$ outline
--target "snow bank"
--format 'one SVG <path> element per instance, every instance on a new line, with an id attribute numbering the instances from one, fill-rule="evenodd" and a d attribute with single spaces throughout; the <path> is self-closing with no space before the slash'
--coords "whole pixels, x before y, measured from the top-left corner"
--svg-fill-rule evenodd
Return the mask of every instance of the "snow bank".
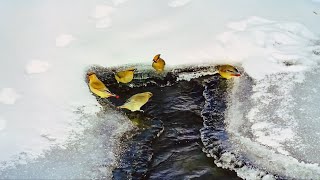
<path id="1" fill-rule="evenodd" d="M 313 49 L 311 40 L 317 35 L 310 32 L 320 32 L 319 19 L 313 12 L 318 4 L 311 1 L 271 0 L 257 3 L 250 0 L 238 1 L 220 1 L 216 0 L 192 1 L 183 0 L 163 1 L 127 1 L 79 1 L 76 5 L 71 1 L 0 1 L 1 16 L 0 20 L 4 24 L 0 30 L 2 37 L 0 59 L 1 77 L 0 115 L 5 121 L 5 128 L 0 133 L 0 160 L 5 168 L 14 159 L 34 159 L 44 155 L 54 147 L 64 148 L 68 141 L 77 141 L 77 137 L 71 134 L 82 134 L 90 122 L 90 118 L 95 117 L 100 108 L 96 100 L 90 93 L 84 79 L 84 75 L 87 67 L 94 64 L 105 66 L 115 66 L 120 64 L 137 63 L 151 64 L 154 55 L 160 53 L 169 66 L 179 66 L 183 64 L 208 64 L 229 63 L 243 66 L 248 75 L 256 79 L 267 81 L 266 75 L 279 72 L 292 73 L 302 71 L 315 63 L 307 56 Z M 32 65 L 30 72 L 46 72 L 32 76 L 25 73 L 30 59 L 46 60 L 44 64 Z M 257 124 L 253 129 L 261 140 L 266 136 L 258 132 L 263 128 Z M 83 121 L 77 114 L 79 108 L 83 110 Z M 277 149 L 286 150 L 282 140 Z M 257 115 L 257 109 L 250 114 Z M 267 127 L 273 127 L 271 121 Z M 292 129 L 284 132 L 296 132 Z M 287 8 L 289 3 L 293 8 Z M 30 161 L 20 161 L 25 164 Z"/>

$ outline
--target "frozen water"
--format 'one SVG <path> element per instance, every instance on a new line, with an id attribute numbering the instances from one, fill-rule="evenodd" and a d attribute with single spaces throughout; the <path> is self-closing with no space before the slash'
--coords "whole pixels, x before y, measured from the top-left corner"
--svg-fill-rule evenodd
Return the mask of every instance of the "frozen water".
<path id="1" fill-rule="evenodd" d="M 296 156 L 300 159 L 306 162 L 314 162 L 320 164 L 320 158 L 318 155 L 320 152 L 320 150 L 317 145 L 319 144 L 320 140 L 319 136 L 320 126 L 320 116 L 318 107 L 320 101 L 318 92 L 320 89 L 319 83 L 316 83 L 320 80 L 319 77 L 320 73 L 319 70 L 319 66 L 315 66 L 314 68 L 307 72 L 305 79 L 302 84 L 297 84 L 294 91 L 292 96 L 295 97 L 295 102 L 293 107 L 295 110 L 292 115 L 297 122 L 294 130 L 299 138 L 299 141 L 297 141 L 290 147 L 290 151 Z"/>
<path id="2" fill-rule="evenodd" d="M 319 159 L 312 156 L 319 150 L 315 142 L 319 142 L 320 140 L 315 134 L 320 130 L 320 126 L 315 119 L 320 114 L 316 114 L 314 109 L 318 107 L 316 98 L 313 94 L 319 88 L 314 86 L 316 79 L 312 77 L 318 73 L 315 70 L 319 63 L 320 58 L 317 54 L 319 47 L 316 36 L 300 24 L 294 23 L 280 23 L 264 20 L 259 23 L 249 20 L 236 23 L 232 23 L 234 31 L 224 33 L 221 41 L 230 47 L 237 46 L 237 41 L 242 38 L 250 38 L 246 40 L 246 46 L 251 49 L 249 54 L 241 52 L 244 56 L 249 55 L 242 64 L 250 78 L 242 78 L 235 82 L 235 87 L 231 93 L 228 111 L 226 118 L 227 128 L 237 155 L 245 155 L 252 163 L 259 166 L 267 171 L 284 177 L 308 179 L 316 179 L 320 174 Z M 240 176 L 250 179 L 256 179 L 252 177 L 249 178 L 240 174 L 243 173 L 243 168 L 238 172 Z M 252 37 L 245 36 L 248 32 L 256 39 L 248 40 Z M 253 65 L 259 61 L 262 61 L 262 66 Z M 241 28 L 234 28 L 234 24 L 241 24 Z M 268 67 L 266 72 L 263 67 Z M 311 101 L 306 101 L 307 96 Z M 252 55 L 256 60 L 251 59 Z M 308 125 L 312 124 L 312 128 Z"/>

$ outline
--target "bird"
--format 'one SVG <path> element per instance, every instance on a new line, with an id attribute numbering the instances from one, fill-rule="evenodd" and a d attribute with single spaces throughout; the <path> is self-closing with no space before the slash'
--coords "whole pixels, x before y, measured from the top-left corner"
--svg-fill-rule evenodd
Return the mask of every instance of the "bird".
<path id="1" fill-rule="evenodd" d="M 99 80 L 95 73 L 91 72 L 87 73 L 87 75 L 89 83 L 89 88 L 93 94 L 94 94 L 102 98 L 107 98 L 112 97 L 119 98 L 119 96 L 115 94 L 110 92 L 110 91 L 105 85 L 102 81 Z"/>
<path id="2" fill-rule="evenodd" d="M 222 77 L 226 79 L 231 79 L 232 77 L 236 77 L 241 76 L 241 75 L 237 69 L 233 66 L 229 65 L 221 65 L 217 66 L 217 71 L 221 76 Z"/>
<path id="3" fill-rule="evenodd" d="M 140 110 L 141 107 L 146 104 L 153 95 L 151 92 L 142 92 L 144 93 L 139 93 L 134 95 L 127 100 L 123 105 L 118 107 L 119 108 L 123 109 L 127 109 L 133 112 L 136 111 L 144 111 Z"/>
<path id="4" fill-rule="evenodd" d="M 137 69 L 133 68 L 129 68 L 131 69 L 126 69 L 126 70 L 115 73 L 115 79 L 117 80 L 118 84 L 119 82 L 124 83 L 128 83 L 132 81 L 133 80 L 134 72 Z"/>
<path id="5" fill-rule="evenodd" d="M 160 59 L 160 54 L 156 54 L 158 55 L 154 56 L 152 66 L 158 73 L 160 73 L 164 71 L 165 63 L 165 62 L 161 57 Z"/>

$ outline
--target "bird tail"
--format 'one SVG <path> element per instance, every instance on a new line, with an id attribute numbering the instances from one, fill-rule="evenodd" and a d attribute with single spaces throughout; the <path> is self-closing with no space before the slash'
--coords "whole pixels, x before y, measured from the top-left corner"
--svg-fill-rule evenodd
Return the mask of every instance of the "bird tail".
<path id="1" fill-rule="evenodd" d="M 117 106 L 117 109 L 121 109 L 125 108 L 123 104 L 122 106 Z"/>

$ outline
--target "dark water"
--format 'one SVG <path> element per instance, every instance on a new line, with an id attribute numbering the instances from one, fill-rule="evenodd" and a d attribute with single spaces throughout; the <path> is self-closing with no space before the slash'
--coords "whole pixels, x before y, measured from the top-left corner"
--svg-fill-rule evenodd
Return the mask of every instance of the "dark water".
<path id="1" fill-rule="evenodd" d="M 110 82 L 112 80 L 108 78 L 104 80 L 106 84 L 109 83 L 110 90 L 121 96 L 121 100 L 111 99 L 112 103 L 116 105 L 120 105 L 128 98 L 137 93 L 148 91 L 152 92 L 153 96 L 149 102 L 142 108 L 144 112 L 133 112 L 124 111 L 127 115 L 139 128 L 138 132 L 134 132 L 134 136 L 126 139 L 123 141 L 127 146 L 122 155 L 119 167 L 113 171 L 114 179 L 239 179 L 234 172 L 216 167 L 213 162 L 213 158 L 209 158 L 202 150 L 203 144 L 201 140 L 200 129 L 204 127 L 203 122 L 203 111 L 205 104 L 204 90 L 207 85 L 212 83 L 221 84 L 222 80 L 217 76 L 211 76 L 190 80 L 192 81 L 181 81 L 177 82 L 173 74 L 168 73 L 165 77 L 157 76 L 147 79 L 133 81 L 134 86 L 120 85 Z M 221 98 L 216 101 L 221 104 L 215 109 L 223 115 L 225 105 L 225 101 L 223 97 L 226 89 L 226 85 L 222 85 L 216 90 L 221 94 Z M 216 123 L 222 125 L 224 120 L 220 118 Z M 209 87 L 215 88 L 213 85 Z"/>

